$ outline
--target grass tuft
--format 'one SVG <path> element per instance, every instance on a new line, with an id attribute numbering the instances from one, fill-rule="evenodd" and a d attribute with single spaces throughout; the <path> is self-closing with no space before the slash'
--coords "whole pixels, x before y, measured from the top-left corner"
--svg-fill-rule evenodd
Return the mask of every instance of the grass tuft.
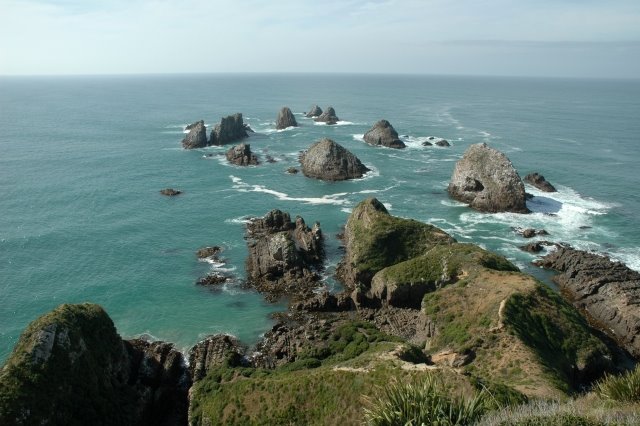
<path id="1" fill-rule="evenodd" d="M 633 370 L 619 376 L 610 375 L 608 374 L 596 384 L 595 389 L 596 393 L 603 399 L 612 401 L 628 403 L 635 403 L 640 402 L 640 365 Z"/>

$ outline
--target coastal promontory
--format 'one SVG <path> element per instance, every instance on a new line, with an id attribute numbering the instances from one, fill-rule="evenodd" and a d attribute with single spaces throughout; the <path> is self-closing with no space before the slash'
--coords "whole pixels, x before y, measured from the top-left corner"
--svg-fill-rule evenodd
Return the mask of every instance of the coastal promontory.
<path id="1" fill-rule="evenodd" d="M 302 171 L 305 176 L 323 180 L 336 181 L 359 178 L 363 176 L 369 170 L 356 156 L 346 149 L 329 138 L 324 138 L 310 146 L 301 156 Z"/>
<path id="2" fill-rule="evenodd" d="M 448 187 L 448 191 L 451 197 L 457 200 L 468 204 L 474 209 L 488 213 L 503 212 L 529 213 L 526 203 L 525 189 L 522 180 L 509 159 L 501 152 L 482 143 L 473 145 L 468 148 L 461 159 L 456 164 Z"/>

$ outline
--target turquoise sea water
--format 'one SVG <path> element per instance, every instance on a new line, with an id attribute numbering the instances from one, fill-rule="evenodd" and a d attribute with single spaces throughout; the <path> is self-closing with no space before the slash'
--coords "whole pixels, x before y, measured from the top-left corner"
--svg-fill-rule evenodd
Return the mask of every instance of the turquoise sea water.
<path id="1" fill-rule="evenodd" d="M 34 318 L 62 303 L 90 301 L 104 305 L 122 335 L 129 337 L 145 333 L 187 348 L 208 333 L 231 332 L 250 344 L 272 325 L 269 314 L 284 307 L 263 302 L 262 297 L 234 283 L 217 292 L 194 285 L 195 280 L 213 268 L 229 269 L 242 281 L 246 251 L 243 219 L 278 208 L 304 217 L 308 223 L 320 221 L 328 241 L 327 286 L 340 287 L 330 277 L 341 254 L 336 236 L 354 205 L 372 195 L 386 204 L 393 214 L 433 223 L 464 242 L 473 242 L 507 256 L 526 271 L 546 279 L 544 272 L 528 265 L 535 257 L 516 249 L 526 241 L 512 232 L 514 226 L 544 228 L 551 234 L 544 238 L 606 253 L 640 271 L 639 187 L 640 131 L 640 81 L 565 80 L 407 76 L 304 75 L 193 75 L 183 76 L 0 78 L 0 361 L 7 357 L 24 327 Z M 470 144 L 484 142 L 506 153 L 522 176 L 537 170 L 560 190 L 555 194 L 543 194 L 530 187 L 532 215 L 480 214 L 448 198 L 445 190 L 455 162 Z M 271 154 L 278 162 L 243 168 L 227 165 L 222 154 L 228 147 L 186 151 L 180 148 L 184 125 L 200 119 L 214 125 L 220 117 L 240 111 L 257 134 L 248 141 L 261 159 Z M 373 171 L 359 181 L 328 183 L 285 173 L 286 168 L 298 165 L 298 153 L 323 136 L 330 137 L 356 154 Z M 297 114 L 300 127 L 276 132 L 273 123 L 280 107 L 286 105 L 299 114 L 313 104 L 334 106 L 342 122 L 335 126 L 322 126 Z M 375 121 L 388 118 L 409 146 L 402 151 L 364 145 L 360 137 Z M 196 260 L 195 250 L 205 245 L 222 245 L 226 265 L 213 265 Z M 448 139 L 453 146 L 446 148 L 420 146 L 431 135 Z M 177 198 L 162 197 L 157 191 L 170 186 L 185 192 Z"/>

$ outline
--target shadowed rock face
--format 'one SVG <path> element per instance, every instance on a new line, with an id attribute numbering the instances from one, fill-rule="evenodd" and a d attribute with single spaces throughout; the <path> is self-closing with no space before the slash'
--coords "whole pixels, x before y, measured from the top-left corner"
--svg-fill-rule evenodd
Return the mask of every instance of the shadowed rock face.
<path id="1" fill-rule="evenodd" d="M 524 179 L 524 181 L 532 185 L 538 189 L 545 192 L 557 192 L 554 186 L 545 179 L 544 176 L 537 173 L 532 173 L 527 175 Z"/>
<path id="2" fill-rule="evenodd" d="M 330 106 L 323 112 L 313 121 L 319 122 L 323 122 L 329 125 L 333 125 L 337 123 L 339 120 L 333 107 Z"/>
<path id="3" fill-rule="evenodd" d="M 274 300 L 284 295 L 291 296 L 295 299 L 309 296 L 318 283 L 319 277 L 315 271 L 321 266 L 323 257 L 323 239 L 319 223 L 315 223 L 312 228 L 307 227 L 303 218 L 297 216 L 294 224 L 291 220 L 289 214 L 278 210 L 273 210 L 262 218 L 255 219 L 247 224 L 248 255 L 246 263 L 247 279 L 249 284 L 264 294 L 267 299 Z"/>
<path id="4" fill-rule="evenodd" d="M 364 134 L 364 139 L 366 143 L 373 145 L 379 145 L 394 148 L 405 148 L 406 146 L 399 138 L 397 131 L 393 127 L 387 120 L 381 120 L 376 122 L 372 128 Z"/>
<path id="5" fill-rule="evenodd" d="M 218 366 L 222 366 L 225 362 L 232 366 L 242 365 L 243 357 L 246 349 L 235 337 L 223 334 L 217 335 L 209 336 L 190 349 L 189 354 L 189 371 L 194 382 L 198 381 L 206 376 L 210 369 Z"/>
<path id="6" fill-rule="evenodd" d="M 291 110 L 287 107 L 283 107 L 279 112 L 276 121 L 276 129 L 280 130 L 284 129 L 288 127 L 293 127 L 298 126 L 297 122 Z"/>
<path id="7" fill-rule="evenodd" d="M 314 104 L 314 105 L 310 107 L 309 111 L 307 112 L 305 116 L 308 118 L 314 118 L 319 116 L 323 113 L 322 109 L 318 106 Z"/>
<path id="8" fill-rule="evenodd" d="M 238 113 L 222 118 L 220 123 L 216 125 L 211 133 L 209 144 L 211 145 L 222 145 L 236 141 L 247 137 L 247 126 L 244 125 L 243 118 L 241 113 Z"/>
<path id="9" fill-rule="evenodd" d="M 255 165 L 259 164 L 258 158 L 252 153 L 250 148 L 250 144 L 243 143 L 230 148 L 226 153 L 226 157 L 229 162 L 236 165 L 242 166 Z"/>
<path id="10" fill-rule="evenodd" d="M 324 180 L 335 181 L 359 178 L 363 176 L 369 169 L 361 163 L 357 157 L 340 145 L 329 139 L 325 138 L 320 141 L 313 144 L 301 157 L 302 172 L 305 176 Z"/>
<path id="11" fill-rule="evenodd" d="M 188 125 L 186 129 L 190 131 L 189 132 L 182 141 L 182 146 L 186 149 L 201 148 L 207 146 L 206 128 L 203 120 L 201 120 L 192 124 Z"/>
<path id="12" fill-rule="evenodd" d="M 609 258 L 583 251 L 565 247 L 559 248 L 546 256 L 535 264 L 561 272 L 552 279 L 560 286 L 562 291 L 578 309 L 585 311 L 598 323 L 599 328 L 617 341 L 637 359 L 640 359 L 640 274 L 619 262 L 613 262 Z"/>
<path id="13" fill-rule="evenodd" d="M 507 157 L 502 153 L 484 144 L 476 144 L 470 146 L 464 154 L 461 160 L 456 163 L 448 190 L 451 197 L 462 202 L 468 203 L 474 209 L 485 212 L 505 212 L 528 213 L 523 182 Z"/>
<path id="14" fill-rule="evenodd" d="M 25 330 L 0 374 L 0 424 L 116 424 L 161 425 L 186 424 L 188 404 L 187 394 L 191 381 L 182 356 L 171 344 L 160 342 L 151 343 L 141 340 L 123 341 L 117 333 L 112 321 L 101 307 L 91 304 L 63 305 L 35 320 Z"/>

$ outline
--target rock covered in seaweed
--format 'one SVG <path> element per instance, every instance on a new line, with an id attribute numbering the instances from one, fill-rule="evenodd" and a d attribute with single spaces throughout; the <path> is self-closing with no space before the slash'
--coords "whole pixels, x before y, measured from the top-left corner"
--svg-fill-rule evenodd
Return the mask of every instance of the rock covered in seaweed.
<path id="1" fill-rule="evenodd" d="M 540 190 L 544 192 L 557 192 L 556 188 L 544 178 L 544 176 L 536 172 L 525 176 L 524 181 L 530 184 Z"/>
<path id="2" fill-rule="evenodd" d="M 372 128 L 365 133 L 363 138 L 366 143 L 373 145 L 379 145 L 398 149 L 407 147 L 400 139 L 397 132 L 390 123 L 388 120 L 380 120 L 374 124 Z"/>
<path id="3" fill-rule="evenodd" d="M 222 117 L 220 122 L 214 128 L 211 133 L 209 143 L 211 145 L 222 145 L 237 141 L 244 138 L 248 137 L 247 128 L 243 121 L 243 117 L 241 113 L 237 113 L 223 118 Z"/>
<path id="4" fill-rule="evenodd" d="M 276 129 L 280 130 L 284 129 L 288 127 L 297 127 L 298 125 L 295 117 L 289 107 L 284 106 L 286 107 L 282 107 L 278 114 L 276 121 Z"/>
<path id="5" fill-rule="evenodd" d="M 335 109 L 333 107 L 329 106 L 328 108 L 317 117 L 313 121 L 319 122 L 323 122 L 329 125 L 333 125 L 337 123 L 339 119 L 336 115 Z"/>
<path id="6" fill-rule="evenodd" d="M 315 118 L 320 116 L 323 112 L 321 108 L 317 105 L 315 105 L 315 104 L 311 106 L 309 110 L 305 115 L 308 118 Z"/>
<path id="7" fill-rule="evenodd" d="M 226 153 L 226 157 L 229 162 L 236 165 L 242 166 L 255 165 L 259 164 L 257 156 L 253 154 L 250 148 L 250 144 L 242 143 L 229 149 Z"/>
<path id="8" fill-rule="evenodd" d="M 504 212 L 529 213 L 526 203 L 524 185 L 520 177 L 510 161 L 504 154 L 490 147 L 483 143 L 470 146 L 464 154 L 461 160 L 456 163 L 448 189 L 450 196 L 455 199 L 469 204 L 474 209 L 485 212 Z"/>
<path id="9" fill-rule="evenodd" d="M 284 295 L 290 295 L 294 297 L 307 297 L 317 285 L 319 277 L 316 271 L 321 266 L 323 257 L 323 237 L 318 221 L 310 229 L 301 216 L 296 217 L 295 223 L 291 221 L 289 214 L 276 209 L 269 212 L 262 218 L 256 218 L 247 224 L 248 255 L 246 265 L 248 283 L 259 291 L 264 293 L 268 299 L 274 300 Z"/>
<path id="10" fill-rule="evenodd" d="M 359 178 L 363 176 L 369 169 L 361 163 L 359 159 L 353 154 L 340 145 L 330 139 L 325 138 L 310 146 L 308 150 L 301 155 L 301 161 L 302 171 L 305 176 L 324 180 L 335 181 Z"/>
<path id="11" fill-rule="evenodd" d="M 185 130 L 189 130 L 188 134 L 186 135 L 182 141 L 183 148 L 188 149 L 201 148 L 207 146 L 206 128 L 203 120 L 194 123 L 187 126 Z"/>

